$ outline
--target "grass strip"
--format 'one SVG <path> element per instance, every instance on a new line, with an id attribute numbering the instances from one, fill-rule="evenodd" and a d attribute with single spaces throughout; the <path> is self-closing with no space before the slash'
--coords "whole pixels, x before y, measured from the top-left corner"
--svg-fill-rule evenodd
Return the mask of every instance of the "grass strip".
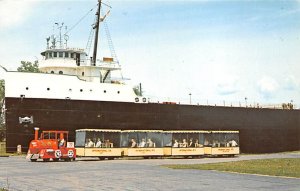
<path id="1" fill-rule="evenodd" d="M 300 158 L 284 158 L 282 159 L 269 159 L 249 160 L 245 161 L 227 162 L 219 163 L 199 164 L 177 165 L 162 165 L 165 167 L 176 169 L 187 169 L 208 170 L 212 170 L 232 172 L 242 173 L 255 174 L 267 175 L 276 176 L 280 176 L 293 177 L 300 178 Z"/>

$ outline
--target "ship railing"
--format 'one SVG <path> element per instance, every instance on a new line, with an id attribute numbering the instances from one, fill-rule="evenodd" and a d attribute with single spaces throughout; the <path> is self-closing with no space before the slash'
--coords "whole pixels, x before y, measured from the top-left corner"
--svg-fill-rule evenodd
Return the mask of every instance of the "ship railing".
<path id="1" fill-rule="evenodd" d="M 145 95 L 144 97 L 146 97 L 148 101 L 148 103 L 169 104 L 191 105 L 205 106 L 209 106 L 214 107 L 214 106 L 223 107 L 232 107 L 243 108 L 264 109 L 275 109 L 292 110 L 298 108 L 297 105 L 293 104 L 291 108 L 291 106 L 287 107 L 284 106 L 290 104 L 261 104 L 257 102 L 249 103 L 241 102 L 243 101 L 237 102 L 238 101 L 233 102 L 224 100 L 207 100 L 195 99 L 191 100 L 187 98 L 179 98 L 161 97 L 149 96 Z"/>
<path id="2" fill-rule="evenodd" d="M 116 70 L 120 70 L 121 68 L 118 62 L 114 61 L 108 61 L 97 59 L 96 61 L 96 65 L 94 66 L 99 67 L 103 69 Z M 92 61 L 89 59 L 80 59 L 79 65 L 82 66 L 93 66 Z"/>

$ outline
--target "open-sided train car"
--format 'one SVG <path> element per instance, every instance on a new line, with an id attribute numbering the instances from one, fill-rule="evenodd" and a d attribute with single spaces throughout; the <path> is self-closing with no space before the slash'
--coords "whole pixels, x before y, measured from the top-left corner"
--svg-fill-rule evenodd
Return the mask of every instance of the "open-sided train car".
<path id="1" fill-rule="evenodd" d="M 174 157 L 188 157 L 217 156 L 233 156 L 239 154 L 239 131 L 197 131 L 193 130 L 179 131 L 145 130 L 123 130 L 125 131 L 110 129 L 80 129 L 76 131 L 76 144 L 77 156 L 86 157 L 98 157 L 101 159 L 110 159 L 124 157 L 142 157 L 146 158 L 165 157 L 173 156 Z"/>
<path id="2" fill-rule="evenodd" d="M 210 156 L 234 156 L 239 154 L 240 153 L 239 144 L 239 131 L 209 131 L 209 132 L 205 134 L 204 149 L 204 151 L 205 155 Z"/>
<path id="3" fill-rule="evenodd" d="M 199 157 L 204 155 L 204 146 L 203 148 L 204 140 L 204 134 L 208 132 L 204 131 L 195 131 L 189 130 L 191 131 L 185 130 L 187 131 L 165 131 L 164 133 L 165 137 L 164 141 L 165 140 L 171 144 L 166 145 L 170 147 L 165 147 L 165 153 L 163 153 L 167 156 L 177 156 L 190 157 L 188 156 L 195 157 Z"/>
<path id="4" fill-rule="evenodd" d="M 99 159 L 111 159 L 122 156 L 122 149 L 120 146 L 120 140 L 121 130 L 109 129 L 78 129 L 80 130 L 76 130 L 76 140 L 75 144 L 77 153 L 77 156 L 84 157 L 99 157 Z"/>
<path id="5" fill-rule="evenodd" d="M 163 133 L 162 132 L 164 131 L 158 130 L 125 130 L 127 131 L 122 131 L 121 135 L 121 139 L 123 151 L 123 156 L 133 157 L 133 156 L 137 157 L 137 156 L 146 158 L 155 157 L 160 157 L 164 155 Z"/>

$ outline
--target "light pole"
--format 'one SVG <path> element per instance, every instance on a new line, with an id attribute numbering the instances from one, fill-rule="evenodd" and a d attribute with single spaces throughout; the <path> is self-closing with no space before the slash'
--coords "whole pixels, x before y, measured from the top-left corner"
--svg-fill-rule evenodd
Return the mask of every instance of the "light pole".
<path id="1" fill-rule="evenodd" d="M 191 95 L 193 94 L 189 93 L 190 99 L 190 106 L 191 104 Z"/>

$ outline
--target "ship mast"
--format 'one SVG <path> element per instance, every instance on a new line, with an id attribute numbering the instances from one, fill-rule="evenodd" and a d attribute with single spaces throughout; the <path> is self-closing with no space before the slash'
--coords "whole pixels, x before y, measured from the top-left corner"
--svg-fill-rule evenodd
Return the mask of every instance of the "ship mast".
<path id="1" fill-rule="evenodd" d="M 96 64 L 97 53 L 98 37 L 99 30 L 100 20 L 100 14 L 101 4 L 101 0 L 98 0 L 98 8 L 96 13 L 97 17 L 96 22 L 94 28 L 95 29 L 96 29 L 95 35 L 94 46 L 92 61 L 92 65 L 95 66 Z"/>

